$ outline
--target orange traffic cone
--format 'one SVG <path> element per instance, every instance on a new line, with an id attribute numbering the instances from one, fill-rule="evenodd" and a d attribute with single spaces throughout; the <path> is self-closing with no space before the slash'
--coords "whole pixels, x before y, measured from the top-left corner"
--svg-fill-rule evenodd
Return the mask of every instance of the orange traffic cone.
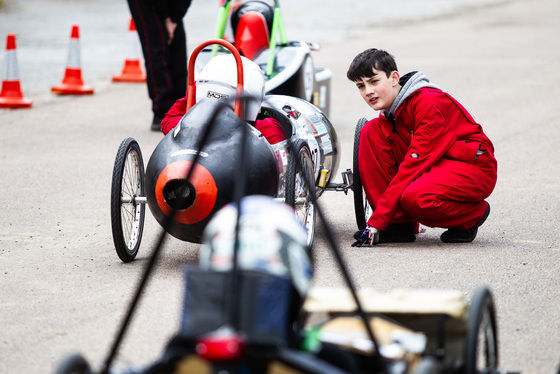
<path id="1" fill-rule="evenodd" d="M 128 39 L 128 54 L 121 74 L 113 76 L 112 81 L 115 82 L 146 82 L 146 76 L 142 70 L 140 64 L 140 44 L 138 34 L 132 17 L 129 24 Z"/>
<path id="2" fill-rule="evenodd" d="M 51 92 L 58 94 L 74 94 L 78 95 L 87 94 L 94 94 L 94 88 L 85 85 L 82 79 L 79 37 L 79 25 L 73 25 L 71 34 L 69 51 L 66 70 L 65 71 L 65 75 L 61 84 L 51 87 Z"/>
<path id="3" fill-rule="evenodd" d="M 32 106 L 32 101 L 24 97 L 21 88 L 19 78 L 19 72 L 16 53 L 16 38 L 14 34 L 7 34 L 6 53 L 6 76 L 2 83 L 0 94 L 0 108 L 28 108 Z"/>

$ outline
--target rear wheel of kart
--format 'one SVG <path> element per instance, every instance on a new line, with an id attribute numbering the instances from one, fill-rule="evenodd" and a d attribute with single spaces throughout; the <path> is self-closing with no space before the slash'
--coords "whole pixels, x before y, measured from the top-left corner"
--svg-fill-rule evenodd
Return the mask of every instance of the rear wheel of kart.
<path id="1" fill-rule="evenodd" d="M 310 101 L 308 102 L 313 102 L 313 92 L 315 81 L 315 70 L 311 56 L 307 55 L 304 62 L 302 75 L 304 95 L 305 95 L 305 100 Z"/>
<path id="2" fill-rule="evenodd" d="M 80 354 L 76 353 L 69 356 L 62 360 L 56 370 L 55 374 L 91 374 L 91 369 L 89 364 L 84 357 Z"/>
<path id="3" fill-rule="evenodd" d="M 475 290 L 468 310 L 466 348 L 465 351 L 465 374 L 488 373 L 495 373 L 498 369 L 498 341 L 495 309 L 492 296 L 489 290 L 486 286 L 481 286 Z"/>
<path id="4" fill-rule="evenodd" d="M 111 219 L 113 240 L 117 254 L 123 262 L 130 262 L 136 257 L 142 237 L 145 214 L 145 203 L 144 170 L 143 161 L 139 145 L 133 138 L 127 138 L 121 143 L 116 156 L 113 171 L 111 191 Z"/>
<path id="5" fill-rule="evenodd" d="M 297 217 L 307 230 L 308 234 L 308 247 L 311 248 L 314 238 L 316 215 L 315 206 L 311 196 L 310 189 L 314 188 L 313 181 L 313 164 L 310 151 L 308 147 L 302 140 L 299 139 L 293 143 L 294 153 L 290 153 L 286 175 L 285 196 L 285 202 L 295 209 Z M 296 155 L 297 159 L 294 159 L 293 155 Z M 306 184 L 306 179 L 310 184 Z"/>
<path id="6" fill-rule="evenodd" d="M 365 118 L 361 118 L 358 122 L 355 129 L 353 148 L 353 186 L 354 206 L 357 225 L 359 230 L 365 229 L 367 221 L 373 212 L 372 208 L 369 204 L 366 198 L 361 181 L 359 171 L 359 152 L 360 134 L 361 130 L 367 121 Z"/>

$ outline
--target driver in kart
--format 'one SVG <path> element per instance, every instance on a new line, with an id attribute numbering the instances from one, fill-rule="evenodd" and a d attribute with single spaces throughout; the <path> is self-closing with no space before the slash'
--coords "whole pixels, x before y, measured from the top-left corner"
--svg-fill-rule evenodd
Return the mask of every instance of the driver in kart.
<path id="1" fill-rule="evenodd" d="M 494 146 L 481 127 L 460 103 L 431 82 L 422 72 L 415 71 L 400 77 L 394 57 L 382 50 L 371 48 L 357 55 L 352 62 L 347 73 L 348 79 L 354 82 L 364 100 L 374 111 L 380 111 L 380 115 L 366 123 L 361 131 L 359 144 L 360 176 L 367 199 L 374 210 L 364 230 L 355 234 L 353 246 L 371 245 L 380 242 L 414 242 L 419 223 L 432 227 L 448 228 L 441 236 L 441 241 L 449 243 L 466 243 L 475 239 L 478 229 L 486 220 L 491 209 L 486 199 L 494 189 L 497 179 L 497 162 L 494 156 Z"/>
<path id="2" fill-rule="evenodd" d="M 282 126 L 278 120 L 269 117 L 257 118 L 260 112 L 262 102 L 264 95 L 264 86 L 265 82 L 264 75 L 259 66 L 245 57 L 241 57 L 243 66 L 244 78 L 244 92 L 252 97 L 245 102 L 245 120 L 258 129 L 271 145 L 287 139 Z M 237 82 L 237 72 L 235 58 L 230 54 L 213 57 L 204 67 L 201 71 L 196 83 L 196 102 L 205 98 L 212 98 L 218 100 L 212 93 L 218 92 L 220 97 L 228 97 L 227 103 L 233 108 Z M 187 96 L 175 102 L 165 116 L 161 124 L 161 131 L 165 135 L 177 125 L 186 112 Z"/>

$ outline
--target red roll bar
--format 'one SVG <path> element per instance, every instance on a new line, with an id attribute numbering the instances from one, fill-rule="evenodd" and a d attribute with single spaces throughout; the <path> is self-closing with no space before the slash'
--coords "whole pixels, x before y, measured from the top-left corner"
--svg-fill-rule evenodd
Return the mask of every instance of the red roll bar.
<path id="1" fill-rule="evenodd" d="M 244 92 L 244 82 L 243 67 L 241 57 L 236 48 L 230 43 L 221 39 L 212 39 L 202 43 L 193 50 L 189 60 L 188 69 L 187 101 L 187 112 L 196 102 L 196 87 L 194 77 L 195 62 L 198 55 L 204 48 L 210 45 L 217 44 L 221 45 L 229 50 L 235 58 L 237 69 L 237 84 L 234 111 L 240 119 L 244 120 L 244 109 L 242 97 Z"/>

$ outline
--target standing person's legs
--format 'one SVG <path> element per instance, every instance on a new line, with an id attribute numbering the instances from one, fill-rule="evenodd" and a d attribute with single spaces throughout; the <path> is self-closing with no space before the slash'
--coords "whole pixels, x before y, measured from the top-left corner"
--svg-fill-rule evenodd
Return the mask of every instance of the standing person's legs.
<path id="1" fill-rule="evenodd" d="M 152 123 L 152 130 L 159 130 L 159 126 L 161 121 L 173 103 L 169 98 L 170 93 L 173 89 L 169 61 L 169 52 L 167 42 L 169 37 L 163 21 L 158 15 L 155 9 L 147 5 L 141 0 L 128 0 L 129 7 L 141 42 L 145 62 L 148 93 L 152 103 L 152 110 L 154 114 L 154 119 Z"/>
<path id="2" fill-rule="evenodd" d="M 170 63 L 170 70 L 172 89 L 169 93 L 167 99 L 169 103 L 169 108 L 178 100 L 186 96 L 187 84 L 187 63 L 188 65 L 187 57 L 186 32 L 183 25 L 183 22 L 179 22 L 175 31 L 173 41 L 169 47 L 169 52 L 170 56 L 168 60 Z"/>

